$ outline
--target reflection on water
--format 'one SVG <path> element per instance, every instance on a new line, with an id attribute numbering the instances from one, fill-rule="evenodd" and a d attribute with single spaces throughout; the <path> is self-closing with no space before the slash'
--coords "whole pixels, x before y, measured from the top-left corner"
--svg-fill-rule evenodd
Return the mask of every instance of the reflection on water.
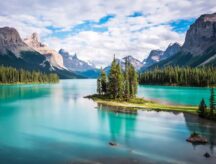
<path id="1" fill-rule="evenodd" d="M 213 153 L 216 142 L 216 127 L 214 122 L 210 121 L 197 117 L 191 117 L 191 115 L 184 113 L 184 117 L 185 117 L 186 124 L 188 128 L 191 132 L 198 132 L 202 135 L 207 137 L 208 138 L 210 151 Z M 194 146 L 196 146 L 195 144 Z"/>
<path id="2" fill-rule="evenodd" d="M 98 114 L 100 114 L 98 118 L 101 118 L 101 122 L 104 123 L 106 119 L 107 120 L 109 128 L 110 138 L 110 140 L 115 142 L 118 141 L 118 137 L 124 136 L 123 137 L 125 141 L 125 142 L 130 139 L 131 131 L 134 131 L 136 123 L 136 115 L 135 111 L 131 114 L 125 114 L 118 111 L 122 111 L 123 109 L 119 107 L 114 107 L 110 108 L 109 106 L 98 104 Z M 103 110 L 107 112 L 102 112 L 99 110 Z M 111 112 L 110 110 L 111 109 Z"/>
<path id="3" fill-rule="evenodd" d="M 216 124 L 196 117 L 188 114 L 173 112 L 139 111 L 129 114 L 121 113 L 122 109 L 108 107 L 83 98 L 85 96 L 95 92 L 96 80 L 65 80 L 55 85 L 29 85 L 7 86 L 0 86 L 0 163 L 94 163 L 98 162 L 103 163 L 196 163 L 215 163 L 215 153 Z M 206 145 L 199 145 L 195 147 L 191 144 L 184 141 L 194 130 L 209 138 L 210 142 Z M 204 152 L 209 152 L 213 157 L 207 161 L 203 156 Z M 118 147 L 112 147 L 107 144 L 111 141 L 118 143 Z"/>
<path id="4" fill-rule="evenodd" d="M 49 85 L 40 85 L 40 87 L 37 86 L 39 85 L 9 85 L 3 86 L 5 85 L 0 85 L 0 102 L 2 101 L 6 102 L 4 101 L 12 102 L 17 100 L 28 99 L 32 99 L 43 96 L 44 95 L 49 94 L 50 90 L 48 86 Z"/>

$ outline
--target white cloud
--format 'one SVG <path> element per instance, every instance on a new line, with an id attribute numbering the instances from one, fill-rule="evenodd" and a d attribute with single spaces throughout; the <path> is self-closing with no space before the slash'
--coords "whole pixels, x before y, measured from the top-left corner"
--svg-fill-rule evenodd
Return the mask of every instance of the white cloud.
<path id="1" fill-rule="evenodd" d="M 207 13 L 213 13 L 216 9 L 216 0 L 209 0 L 207 3 L 206 0 L 183 0 L 179 1 L 167 0 L 111 0 L 103 1 L 105 0 L 54 0 L 50 1 L 38 0 L 9 0 L 0 2 L 0 22 L 1 26 L 11 26 L 17 28 L 23 38 L 33 32 L 38 32 L 49 46 L 57 50 L 61 48 L 64 48 L 72 53 L 77 52 L 79 57 L 85 60 L 94 61 L 96 64 L 105 66 L 111 61 L 114 53 L 115 53 L 118 58 L 128 55 L 132 55 L 142 61 L 152 49 L 165 49 L 170 42 L 183 42 L 185 34 L 174 32 L 170 26 L 166 23 L 180 19 L 196 18 L 202 14 Z M 53 35 L 53 31 L 49 27 L 60 27 L 60 31 L 70 31 L 72 27 L 86 20 L 91 20 L 98 21 L 99 19 L 108 14 L 114 14 L 115 17 L 102 26 L 108 27 L 108 31 L 104 32 L 83 31 L 75 35 L 69 35 L 65 38 L 61 39 Z M 144 17 L 126 17 L 136 11 L 144 13 Z M 102 25 L 96 25 L 99 27 Z"/>

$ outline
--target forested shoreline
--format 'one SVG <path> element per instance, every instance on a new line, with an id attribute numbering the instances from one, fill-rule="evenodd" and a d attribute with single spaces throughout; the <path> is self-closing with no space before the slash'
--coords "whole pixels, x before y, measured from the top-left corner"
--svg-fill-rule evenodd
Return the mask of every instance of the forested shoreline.
<path id="1" fill-rule="evenodd" d="M 57 83 L 59 80 L 59 78 L 57 74 L 53 73 L 44 73 L 37 71 L 27 71 L 22 69 L 18 69 L 11 67 L 0 66 L 0 84 L 15 84 L 24 83 L 22 84 L 31 83 Z"/>
<path id="2" fill-rule="evenodd" d="M 169 67 L 161 68 L 156 68 L 152 70 L 144 72 L 145 73 L 140 74 L 139 79 L 139 83 L 142 84 L 161 85 L 168 85 L 187 86 L 207 87 L 211 87 L 216 86 L 216 68 L 212 67 L 198 67 L 194 68 L 188 67 L 177 67 L 167 66 Z"/>

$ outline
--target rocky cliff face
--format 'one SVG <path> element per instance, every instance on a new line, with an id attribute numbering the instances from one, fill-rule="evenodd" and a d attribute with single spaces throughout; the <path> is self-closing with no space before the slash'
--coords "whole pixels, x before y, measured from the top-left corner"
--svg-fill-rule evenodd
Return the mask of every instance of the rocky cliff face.
<path id="1" fill-rule="evenodd" d="M 15 28 L 5 27 L 1 28 L 0 29 L 0 53 L 1 55 L 5 54 L 9 51 L 15 54 L 17 56 L 15 57 L 20 57 L 21 53 L 19 52 L 26 51 L 31 51 L 32 49 L 27 46 L 22 40 L 19 34 Z"/>
<path id="2" fill-rule="evenodd" d="M 22 42 L 22 41 L 20 37 L 18 31 L 17 33 L 16 29 L 8 27 L 2 27 L 4 28 L 0 28 L 0 46 L 2 47 L 11 45 L 11 46 L 19 44 L 23 43 Z"/>
<path id="3" fill-rule="evenodd" d="M 212 14 L 206 14 L 201 16 L 196 20 L 194 24 L 191 25 L 189 30 L 187 32 L 184 45 L 182 50 L 185 52 L 189 52 L 191 54 L 195 56 L 202 55 L 207 49 L 209 47 L 216 44 L 216 13 Z"/>
<path id="4" fill-rule="evenodd" d="M 27 45 L 45 56 L 52 66 L 59 68 L 65 68 L 63 63 L 63 59 L 61 55 L 54 50 L 50 48 L 44 44 L 43 44 L 39 41 L 39 37 L 38 37 L 37 33 L 33 33 L 29 38 L 25 38 L 24 41 Z"/>

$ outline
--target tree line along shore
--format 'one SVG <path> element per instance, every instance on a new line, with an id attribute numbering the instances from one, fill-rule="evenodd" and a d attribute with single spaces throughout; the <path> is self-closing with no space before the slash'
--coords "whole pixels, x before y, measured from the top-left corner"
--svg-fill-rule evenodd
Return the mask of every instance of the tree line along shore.
<path id="1" fill-rule="evenodd" d="M 155 68 L 151 70 L 145 71 L 146 72 L 140 74 L 139 79 L 139 83 L 142 84 L 161 85 L 169 85 L 184 86 L 203 87 L 209 87 L 216 86 L 216 69 L 213 67 L 198 67 L 194 68 L 190 67 L 177 67 L 168 66 L 164 68 Z"/>
<path id="2" fill-rule="evenodd" d="M 0 66 L 0 84 L 19 84 L 36 83 L 57 83 L 59 80 L 59 78 L 57 74 L 53 73 L 45 73 L 38 71 L 29 71 L 21 69 L 18 69 L 11 67 Z"/>

